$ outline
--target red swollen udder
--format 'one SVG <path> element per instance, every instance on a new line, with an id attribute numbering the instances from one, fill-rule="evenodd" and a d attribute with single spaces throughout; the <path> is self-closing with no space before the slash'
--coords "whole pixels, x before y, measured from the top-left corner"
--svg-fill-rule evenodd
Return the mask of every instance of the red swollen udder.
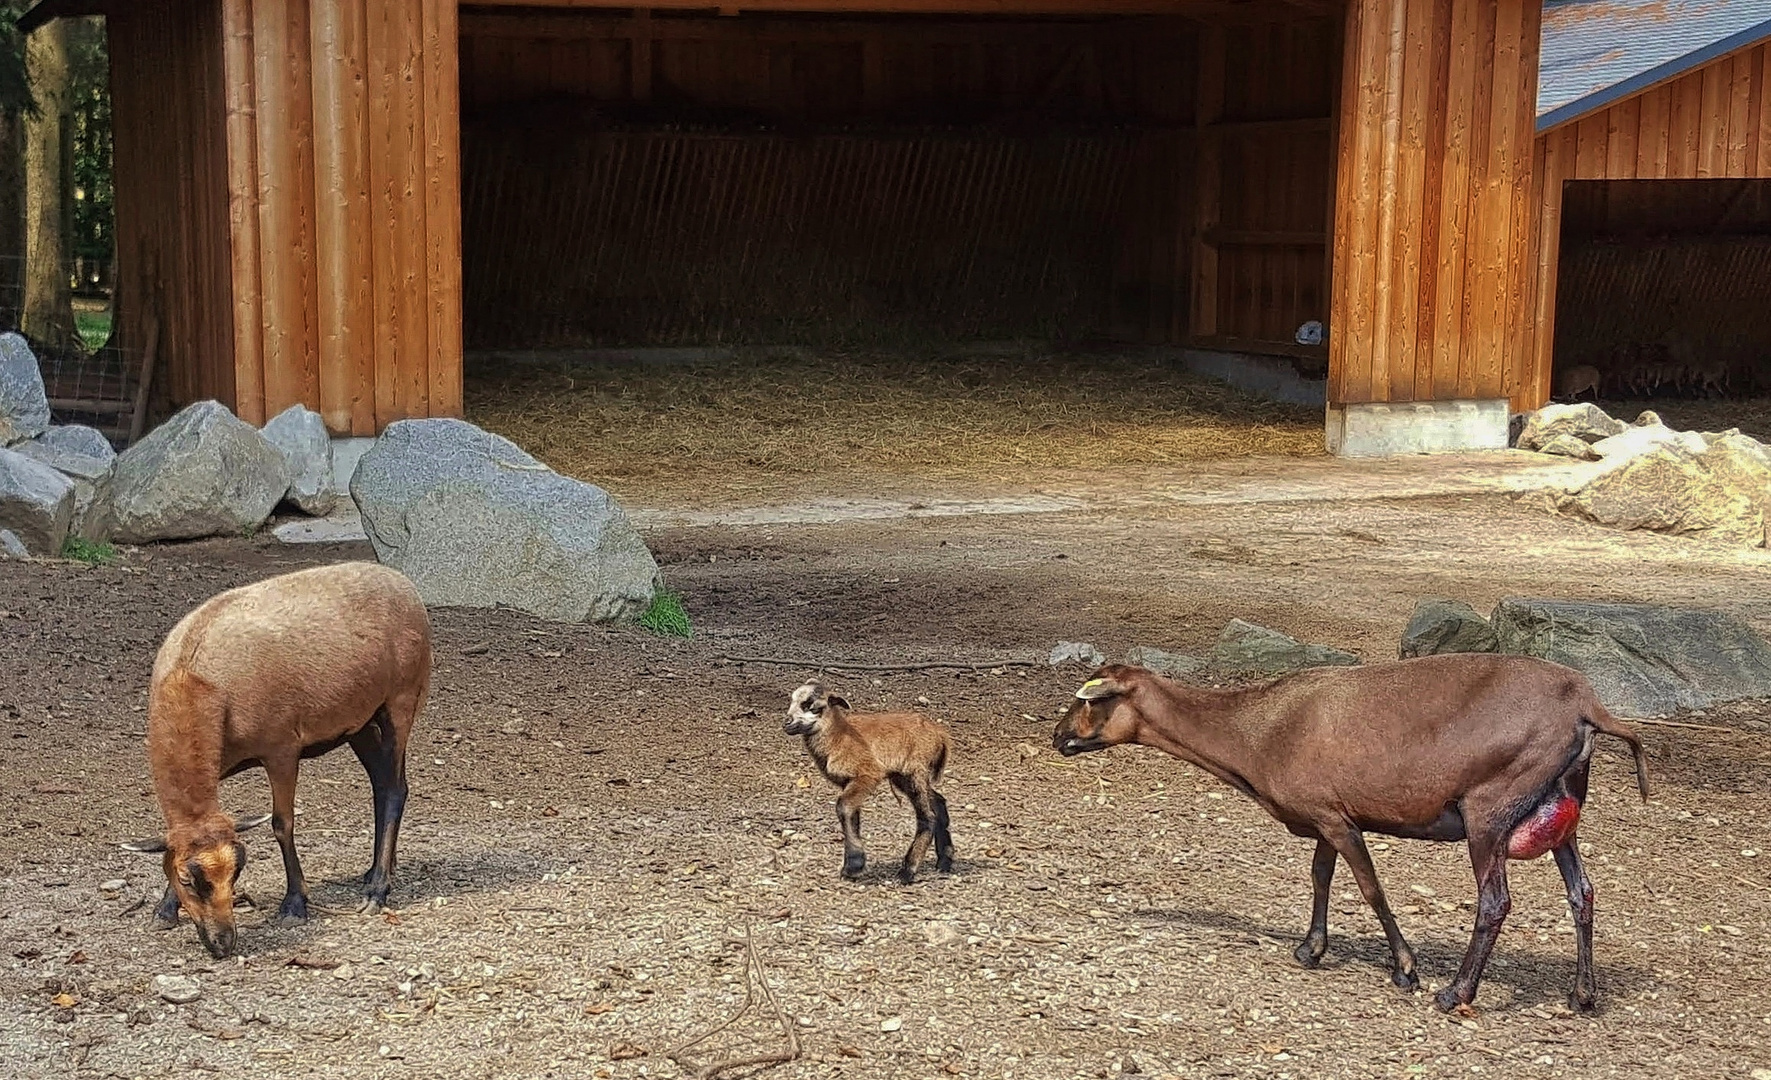
<path id="1" fill-rule="evenodd" d="M 1513 831 L 1508 839 L 1507 858 L 1518 860 L 1529 860 L 1537 858 L 1565 842 L 1576 831 L 1581 805 L 1573 797 L 1563 796 L 1544 803 Z"/>

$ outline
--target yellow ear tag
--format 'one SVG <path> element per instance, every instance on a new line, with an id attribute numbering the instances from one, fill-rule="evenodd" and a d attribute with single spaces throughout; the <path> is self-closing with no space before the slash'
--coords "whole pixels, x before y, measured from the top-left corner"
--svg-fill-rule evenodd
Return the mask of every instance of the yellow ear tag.
<path id="1" fill-rule="evenodd" d="M 1098 678 L 1087 681 L 1079 689 L 1076 694 L 1076 698 L 1086 700 L 1084 693 L 1091 688 L 1102 684 L 1107 680 Z"/>

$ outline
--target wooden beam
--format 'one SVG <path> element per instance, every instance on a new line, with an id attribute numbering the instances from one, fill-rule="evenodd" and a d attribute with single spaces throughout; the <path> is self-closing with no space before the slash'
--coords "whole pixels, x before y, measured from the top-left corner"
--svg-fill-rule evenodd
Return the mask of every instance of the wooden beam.
<path id="1" fill-rule="evenodd" d="M 1195 151 L 1195 201 L 1190 333 L 1201 338 L 1218 334 L 1219 282 L 1219 259 L 1216 247 L 1209 235 L 1217 228 L 1221 212 L 1222 146 L 1212 128 L 1222 122 L 1226 88 L 1227 37 L 1224 27 L 1205 27 L 1199 33 L 1196 102 L 1196 124 L 1199 134 Z"/>
<path id="2" fill-rule="evenodd" d="M 265 418 L 263 301 L 261 279 L 260 213 L 257 141 L 258 127 L 251 0 L 223 0 L 221 7 L 226 95 L 226 149 L 228 161 L 229 209 L 235 408 L 238 415 Z"/>
<path id="3" fill-rule="evenodd" d="M 651 0 L 645 5 L 655 10 L 698 11 L 730 16 L 751 13 L 783 12 L 851 15 L 914 14 L 1012 16 L 1076 16 L 1173 15 L 1219 21 L 1272 22 L 1297 18 L 1301 12 L 1296 3 L 1225 0 L 859 0 L 750 0 L 740 5 L 719 5 L 708 0 Z M 495 8 L 500 7 L 545 8 L 572 10 L 628 10 L 636 5 L 618 0 L 473 0 L 464 7 Z"/>

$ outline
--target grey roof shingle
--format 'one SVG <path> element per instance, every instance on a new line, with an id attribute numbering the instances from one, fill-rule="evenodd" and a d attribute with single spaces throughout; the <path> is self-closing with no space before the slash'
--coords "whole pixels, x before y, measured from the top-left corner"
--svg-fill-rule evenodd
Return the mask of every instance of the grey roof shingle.
<path id="1" fill-rule="evenodd" d="M 1771 0 L 1546 0 L 1544 5 L 1537 117 L 1537 130 L 1544 131 L 1607 106 L 1647 88 L 1771 36 Z"/>

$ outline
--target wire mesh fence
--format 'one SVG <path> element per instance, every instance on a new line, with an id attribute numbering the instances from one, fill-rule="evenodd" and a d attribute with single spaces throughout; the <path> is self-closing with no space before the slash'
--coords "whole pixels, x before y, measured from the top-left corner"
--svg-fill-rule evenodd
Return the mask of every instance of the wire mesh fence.
<path id="1" fill-rule="evenodd" d="M 20 256 L 0 256 L 0 332 L 16 332 L 25 338 L 37 360 L 55 424 L 81 423 L 96 427 L 120 445 L 127 441 L 136 406 L 143 356 L 140 348 L 122 348 L 113 332 L 114 299 L 109 286 L 113 274 L 110 264 L 87 259 L 70 262 L 64 269 L 72 289 L 71 311 L 56 312 L 41 326 L 27 314 L 25 261 Z"/>

